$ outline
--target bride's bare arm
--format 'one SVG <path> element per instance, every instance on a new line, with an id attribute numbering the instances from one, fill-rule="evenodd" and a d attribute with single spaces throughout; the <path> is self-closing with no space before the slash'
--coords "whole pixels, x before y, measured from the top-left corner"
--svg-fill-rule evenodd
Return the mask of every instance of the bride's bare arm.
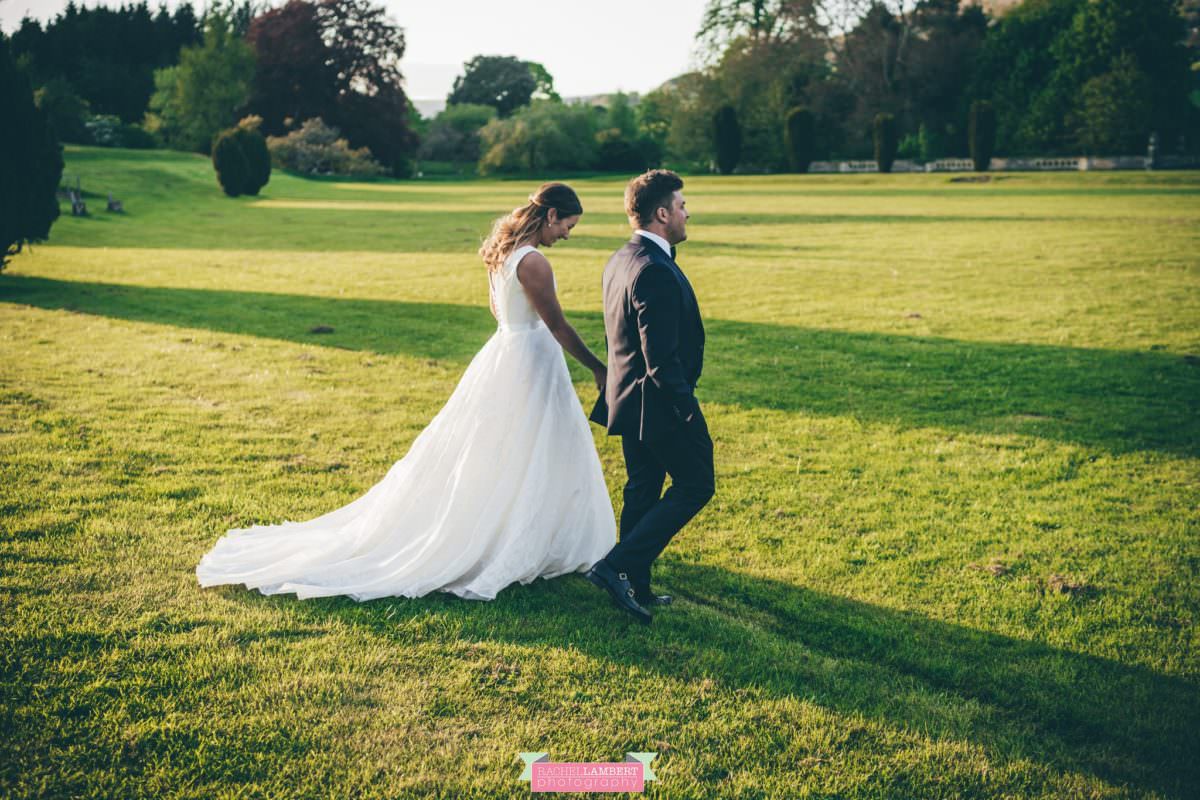
<path id="1" fill-rule="evenodd" d="M 598 387 L 602 388 L 606 366 L 586 345 L 575 330 L 565 318 L 555 291 L 552 269 L 547 259 L 539 252 L 533 251 L 523 257 L 517 267 L 517 277 L 532 305 L 561 346 L 584 366 L 592 371 L 597 380 Z"/>

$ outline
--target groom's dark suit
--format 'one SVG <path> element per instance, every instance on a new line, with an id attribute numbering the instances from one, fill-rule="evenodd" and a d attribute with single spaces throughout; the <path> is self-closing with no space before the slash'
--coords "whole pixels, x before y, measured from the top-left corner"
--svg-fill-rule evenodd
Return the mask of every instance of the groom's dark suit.
<path id="1" fill-rule="evenodd" d="M 639 597 L 649 596 L 650 566 L 672 538 L 710 499 L 714 490 L 713 449 L 707 426 L 693 391 L 703 368 L 704 330 L 693 288 L 672 257 L 653 241 L 637 234 L 607 262 L 603 276 L 604 313 L 608 354 L 607 386 L 590 418 L 621 437 L 628 476 L 617 544 L 604 559 L 618 572 L 626 572 Z M 673 478 L 671 488 L 661 495 L 667 473 Z"/>

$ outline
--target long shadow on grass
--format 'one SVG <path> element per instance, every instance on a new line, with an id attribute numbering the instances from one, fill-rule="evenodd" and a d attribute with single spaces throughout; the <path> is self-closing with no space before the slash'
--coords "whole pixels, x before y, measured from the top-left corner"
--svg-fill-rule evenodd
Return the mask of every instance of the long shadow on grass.
<path id="1" fill-rule="evenodd" d="M 279 603 L 316 622 L 338 617 L 395 642 L 398 649 L 420 640 L 483 641 L 556 649 L 570 644 L 589 657 L 688 681 L 711 678 L 728 690 L 753 689 L 772 697 L 797 696 L 851 718 L 855 714 L 938 740 L 975 743 L 985 748 L 994 765 L 1027 759 L 1053 770 L 1076 771 L 1176 797 L 1188 797 L 1200 781 L 1200 763 L 1194 757 L 1200 744 L 1200 688 L 1195 683 L 1130 665 L 842 598 L 779 582 L 680 560 L 667 553 L 656 581 L 684 601 L 657 613 L 650 629 L 627 621 L 600 592 L 577 576 L 506 589 L 494 603 L 477 603 L 439 594 L 415 600 L 385 599 L 361 605 L 343 598 L 299 602 L 228 587 L 219 590 L 242 603 Z M 955 777 L 978 785 L 953 787 L 967 796 L 1026 792 L 1037 770 L 1001 787 L 977 777 Z M 946 796 L 938 775 L 895 775 L 907 796 Z M 706 776 L 714 781 L 749 764 L 732 755 Z M 688 704 L 679 706 L 680 723 L 706 716 Z M 671 737 L 672 731 L 631 730 L 631 736 Z"/>
<path id="2" fill-rule="evenodd" d="M 81 247 L 196 249 L 228 247 L 235 249 L 327 253 L 356 251 L 417 253 L 424 252 L 459 253 L 466 259 L 486 234 L 495 218 L 511 208 L 504 204 L 493 209 L 452 211 L 397 204 L 395 208 L 255 207 L 252 200 L 235 199 L 202 204 L 184 214 L 169 204 L 155 206 L 144 199 L 141 207 L 130 204 L 129 212 L 121 217 L 100 215 L 66 220 L 55 229 L 52 244 Z M 1037 223 L 1077 223 L 1118 225 L 1134 220 L 1158 224 L 1165 220 L 1153 217 L 1052 215 L 818 214 L 814 213 L 762 214 L 716 212 L 695 216 L 698 225 L 744 227 L 748 226 L 805 227 L 834 225 L 911 227 L 912 234 L 935 234 L 933 227 L 951 225 L 1002 225 L 1027 226 Z M 593 212 L 585 215 L 579 239 L 611 251 L 626 237 L 586 237 L 585 231 L 600 226 L 622 229 L 628 224 L 623 214 Z M 318 204 L 338 201 L 312 200 Z M 1185 214 L 1178 219 L 1191 221 Z"/>
<path id="3" fill-rule="evenodd" d="M 746 407 L 859 418 L 864 421 L 947 428 L 986 433 L 1017 433 L 1098 447 L 1113 452 L 1152 450 L 1188 455 L 1200 454 L 1200 358 L 1156 351 L 1113 351 L 1039 345 L 994 343 L 826 330 L 737 321 L 709 320 L 705 371 L 697 391 L 703 400 Z M 430 358 L 466 364 L 495 328 L 486 308 L 446 304 L 315 297 L 268 293 L 87 283 L 8 275 L 0 278 L 0 302 L 341 348 Z M 604 325 L 598 312 L 569 312 L 568 316 L 589 342 L 602 347 Z M 331 326 L 334 333 L 312 334 L 311 328 Z"/>

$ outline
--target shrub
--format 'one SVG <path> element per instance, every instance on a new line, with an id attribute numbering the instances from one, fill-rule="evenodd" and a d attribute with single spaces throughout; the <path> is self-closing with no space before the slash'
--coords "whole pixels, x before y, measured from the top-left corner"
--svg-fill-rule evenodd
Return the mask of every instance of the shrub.
<path id="1" fill-rule="evenodd" d="M 27 243 L 47 239 L 52 223 L 60 216 L 56 193 L 63 169 L 62 148 L 55 139 L 42 111 L 36 108 L 28 78 L 18 67 L 10 55 L 8 40 L 0 33 L 0 110 L 5 120 L 0 126 L 0 268 Z"/>
<path id="2" fill-rule="evenodd" d="M 620 129 L 612 128 L 597 132 L 596 137 L 598 145 L 596 168 L 602 171 L 633 173 L 643 172 L 648 167 L 645 154 L 639 144 L 625 137 Z"/>
<path id="3" fill-rule="evenodd" d="M 874 156 L 880 173 L 890 173 L 896 157 L 898 146 L 898 137 L 895 117 L 889 113 L 878 113 L 874 119 Z"/>
<path id="4" fill-rule="evenodd" d="M 594 166 L 597 157 L 596 116 L 589 106 L 578 104 L 571 105 L 547 100 L 537 100 L 527 107 L 519 109 L 508 118 L 491 120 L 480 132 L 482 155 L 479 162 L 480 174 L 538 172 L 546 169 L 567 170 L 587 170 Z"/>
<path id="5" fill-rule="evenodd" d="M 243 149 L 250 171 L 250 182 L 251 190 L 246 194 L 257 195 L 260 189 L 269 182 L 271 171 L 271 156 L 264 137 L 259 130 L 263 118 L 256 116 L 250 116 L 243 119 L 238 123 L 237 128 Z"/>
<path id="6" fill-rule="evenodd" d="M 251 168 L 238 136 L 238 129 L 229 129 L 218 134 L 213 141 L 212 152 L 212 159 L 219 183 L 226 194 L 232 198 L 244 194 L 251 181 Z"/>
<path id="7" fill-rule="evenodd" d="M 795 107 L 787 114 L 785 132 L 785 141 L 790 164 L 793 172 L 806 173 L 814 158 L 815 144 L 815 117 L 812 111 L 803 107 Z"/>
<path id="8" fill-rule="evenodd" d="M 157 141 L 151 133 L 138 126 L 124 123 L 116 115 L 92 115 L 85 123 L 88 140 L 93 144 L 104 147 L 151 149 L 157 146 Z"/>
<path id="9" fill-rule="evenodd" d="M 313 118 L 304 122 L 300 128 L 282 137 L 268 137 L 267 142 L 273 164 L 278 167 L 306 174 L 316 175 L 378 176 L 386 173 L 385 168 L 371 157 L 371 153 L 367 148 L 351 149 L 345 139 L 340 137 L 338 129 L 327 125 L 319 118 Z"/>
<path id="10" fill-rule="evenodd" d="M 728 104 L 718 109 L 713 118 L 713 128 L 718 170 L 723 174 L 729 174 L 733 172 L 740 160 L 742 144 L 742 133 L 735 109 Z"/>
<path id="11" fill-rule="evenodd" d="M 994 150 L 996 135 L 996 118 L 994 108 L 991 102 L 976 100 L 970 105 L 968 134 L 970 155 L 976 171 L 984 172 L 989 169 Z"/>

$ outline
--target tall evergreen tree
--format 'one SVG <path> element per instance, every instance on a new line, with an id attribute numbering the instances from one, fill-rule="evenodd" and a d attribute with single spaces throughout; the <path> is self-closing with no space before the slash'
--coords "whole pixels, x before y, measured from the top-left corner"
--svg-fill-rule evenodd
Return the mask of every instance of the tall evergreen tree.
<path id="1" fill-rule="evenodd" d="M 5 121 L 0 127 L 0 270 L 26 243 L 45 240 L 52 224 L 59 215 L 56 193 L 63 170 L 61 147 L 54 138 L 42 112 L 35 106 L 28 76 L 18 66 L 12 56 L 8 39 L 0 33 L 0 113 Z"/>

